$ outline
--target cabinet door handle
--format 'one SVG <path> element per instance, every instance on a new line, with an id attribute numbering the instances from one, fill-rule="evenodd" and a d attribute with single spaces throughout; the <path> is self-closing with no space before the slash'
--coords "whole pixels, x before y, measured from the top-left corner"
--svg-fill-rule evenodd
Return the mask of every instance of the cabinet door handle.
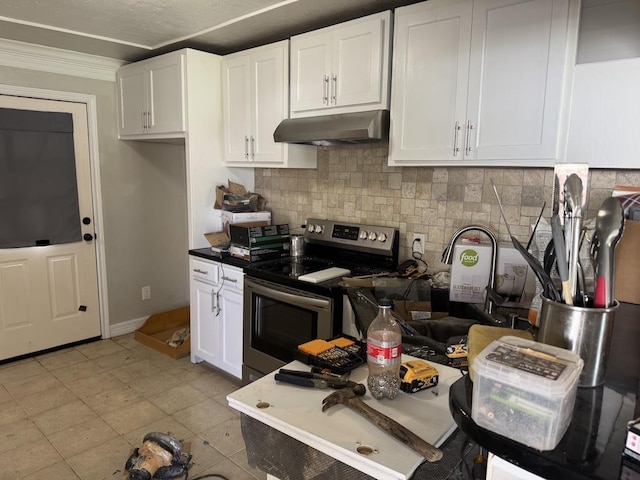
<path id="1" fill-rule="evenodd" d="M 146 114 L 145 112 L 141 112 L 141 121 L 142 129 L 145 130 L 146 130 Z"/>
<path id="2" fill-rule="evenodd" d="M 238 281 L 237 279 L 224 276 L 222 276 L 222 280 L 225 281 L 227 281 L 233 283 L 237 283 Z"/>
<path id="3" fill-rule="evenodd" d="M 470 155 L 472 151 L 471 142 L 471 131 L 474 127 L 472 122 L 468 120 L 466 125 L 466 129 L 465 150 L 465 155 Z"/>
<path id="4" fill-rule="evenodd" d="M 195 271 L 194 272 L 206 275 L 208 274 L 208 271 L 205 271 L 197 268 L 193 270 Z"/>
<path id="5" fill-rule="evenodd" d="M 455 121 L 454 132 L 454 139 L 453 152 L 453 156 L 457 156 L 458 151 L 459 153 L 458 143 L 458 139 L 460 127 L 460 125 L 459 121 Z"/>
<path id="6" fill-rule="evenodd" d="M 245 135 L 245 159 L 248 160 L 249 156 L 249 139 L 247 135 Z"/>
<path id="7" fill-rule="evenodd" d="M 253 135 L 250 136 L 251 148 L 251 156 L 252 160 L 255 159 L 255 140 L 253 136 Z"/>
<path id="8" fill-rule="evenodd" d="M 337 101 L 337 75 L 333 73 L 332 78 L 332 103 L 335 105 Z"/>
<path id="9" fill-rule="evenodd" d="M 215 289 L 211 289 L 211 313 L 215 313 L 217 306 L 216 298 L 217 296 L 215 291 L 213 290 Z"/>
<path id="10" fill-rule="evenodd" d="M 329 76 L 327 75 L 323 75 L 323 104 L 329 105 Z"/>

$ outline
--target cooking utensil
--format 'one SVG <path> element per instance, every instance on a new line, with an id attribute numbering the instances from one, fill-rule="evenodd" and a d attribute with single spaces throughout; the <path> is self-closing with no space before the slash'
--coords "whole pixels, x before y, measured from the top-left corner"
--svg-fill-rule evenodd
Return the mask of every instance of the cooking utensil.
<path id="1" fill-rule="evenodd" d="M 536 223 L 535 223 L 528 241 L 526 247 L 527 250 L 529 250 L 533 241 L 534 237 L 536 231 L 546 206 L 546 200 L 543 204 L 538 217 L 537 218 Z"/>
<path id="2" fill-rule="evenodd" d="M 540 282 L 543 292 L 546 297 L 557 301 L 561 301 L 561 297 L 548 273 L 544 269 L 539 260 L 530 253 L 524 247 L 512 234 L 494 182 L 491 180 L 494 193 L 498 203 L 499 208 L 502 218 L 505 223 L 507 230 L 513 245 L 521 254 L 527 262 Z"/>
<path id="3" fill-rule="evenodd" d="M 613 305 L 614 277 L 615 248 L 623 233 L 625 220 L 623 207 L 618 199 L 613 197 L 608 197 L 603 202 L 597 213 L 595 228 L 595 235 L 597 235 L 598 243 L 595 254 L 597 264 L 594 306 L 600 308 L 607 308 Z"/>
<path id="4" fill-rule="evenodd" d="M 590 240 L 589 252 L 589 256 L 594 274 L 597 274 L 597 256 L 599 248 L 599 240 L 595 231 L 594 231 Z"/>
<path id="5" fill-rule="evenodd" d="M 553 242 L 555 251 L 556 263 L 562 286 L 564 302 L 569 305 L 573 305 L 573 298 L 568 279 L 569 275 L 568 270 L 568 266 L 565 255 L 565 246 L 564 235 L 558 214 L 554 214 L 551 218 L 551 225 Z"/>
<path id="6" fill-rule="evenodd" d="M 300 257 L 304 256 L 305 246 L 305 240 L 303 234 L 294 234 L 290 236 L 291 245 L 290 246 L 290 255 L 293 257 Z"/>
<path id="7" fill-rule="evenodd" d="M 572 299 L 577 294 L 577 272 L 579 257 L 580 238 L 582 231 L 583 190 L 582 179 L 575 173 L 568 176 L 564 185 L 564 196 L 566 211 L 570 219 L 569 231 L 565 231 L 568 238 L 565 237 L 565 241 L 568 245 L 568 281 Z"/>

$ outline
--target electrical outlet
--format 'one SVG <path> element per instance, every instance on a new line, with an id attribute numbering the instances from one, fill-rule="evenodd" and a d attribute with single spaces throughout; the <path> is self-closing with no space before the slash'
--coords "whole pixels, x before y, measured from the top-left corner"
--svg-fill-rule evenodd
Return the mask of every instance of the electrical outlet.
<path id="1" fill-rule="evenodd" d="M 412 253 L 417 253 L 423 255 L 424 253 L 424 248 L 426 239 L 426 235 L 424 234 L 413 234 L 413 238 L 411 246 L 411 249 Z"/>
<path id="2" fill-rule="evenodd" d="M 147 300 L 151 299 L 151 287 L 149 286 L 143 286 L 142 289 L 142 300 Z"/>

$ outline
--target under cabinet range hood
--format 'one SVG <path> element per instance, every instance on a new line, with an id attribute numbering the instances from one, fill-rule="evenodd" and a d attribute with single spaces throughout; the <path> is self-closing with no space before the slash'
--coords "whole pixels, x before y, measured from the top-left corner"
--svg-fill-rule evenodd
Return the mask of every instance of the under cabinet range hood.
<path id="1" fill-rule="evenodd" d="M 274 133 L 274 140 L 277 142 L 322 145 L 333 145 L 349 143 L 368 143 L 387 142 L 389 133 L 389 110 L 375 110 L 371 111 L 289 119 L 285 119 L 279 124 Z"/>

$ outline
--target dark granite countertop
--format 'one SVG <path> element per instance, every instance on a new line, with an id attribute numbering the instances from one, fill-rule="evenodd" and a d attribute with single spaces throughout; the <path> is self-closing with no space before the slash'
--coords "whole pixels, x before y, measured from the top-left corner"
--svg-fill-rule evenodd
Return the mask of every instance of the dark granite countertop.
<path id="1" fill-rule="evenodd" d="M 620 478 L 622 458 L 628 422 L 640 415 L 640 405 L 637 399 L 640 362 L 640 305 L 622 304 L 616 315 L 607 366 L 605 385 L 593 388 L 578 388 L 571 424 L 557 447 L 553 451 L 542 452 L 535 450 L 478 426 L 471 418 L 472 391 L 473 385 L 467 375 L 452 385 L 450 392 L 450 410 L 459 427 L 475 441 L 489 451 L 520 467 L 546 479 L 581 480 L 616 480 Z"/>
<path id="2" fill-rule="evenodd" d="M 250 262 L 234 257 L 227 255 L 221 257 L 217 255 L 212 252 L 211 248 L 207 247 L 206 248 L 194 249 L 188 251 L 190 255 L 213 261 L 238 267 L 243 269 L 249 265 L 250 265 Z"/>

